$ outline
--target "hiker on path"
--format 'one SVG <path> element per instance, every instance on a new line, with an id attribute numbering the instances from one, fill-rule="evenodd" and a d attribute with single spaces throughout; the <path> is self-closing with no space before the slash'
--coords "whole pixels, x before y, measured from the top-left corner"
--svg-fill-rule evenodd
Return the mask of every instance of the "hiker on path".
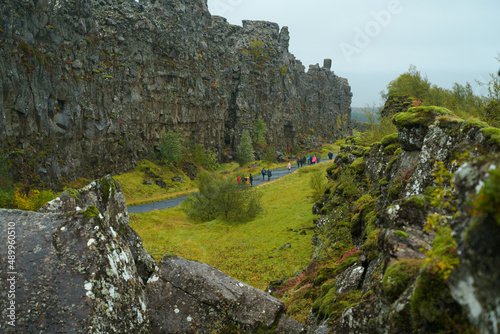
<path id="1" fill-rule="evenodd" d="M 237 177 L 237 181 L 239 185 L 241 180 L 239 174 Z"/>
<path id="2" fill-rule="evenodd" d="M 311 162 L 312 160 L 312 164 L 315 164 L 317 161 L 317 159 L 315 155 L 313 156 Z"/>
<path id="3" fill-rule="evenodd" d="M 250 174 L 249 178 L 250 184 L 252 187 L 253 185 L 253 177 L 251 173 Z"/>
<path id="4" fill-rule="evenodd" d="M 263 181 L 264 180 L 266 173 L 267 175 L 265 168 L 263 168 L 261 172 L 263 177 Z"/>
<path id="5" fill-rule="evenodd" d="M 289 173 L 291 169 L 291 163 L 289 162 L 287 166 Z"/>
<path id="6" fill-rule="evenodd" d="M 245 185 L 249 185 L 249 177 L 244 177 Z"/>
<path id="7" fill-rule="evenodd" d="M 299 169 L 300 167 L 301 160 L 299 157 L 297 160 L 297 165 Z"/>
<path id="8" fill-rule="evenodd" d="M 269 182 L 272 175 L 271 170 L 270 171 L 269 167 L 267 171 L 268 180 Z"/>
<path id="9" fill-rule="evenodd" d="M 333 156 L 333 153 L 331 152 L 328 153 L 329 160 L 332 160 Z"/>

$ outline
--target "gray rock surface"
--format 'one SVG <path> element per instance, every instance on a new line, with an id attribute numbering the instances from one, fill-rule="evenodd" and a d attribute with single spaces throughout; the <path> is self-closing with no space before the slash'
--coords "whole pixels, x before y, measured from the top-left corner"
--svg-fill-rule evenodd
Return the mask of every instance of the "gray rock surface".
<path id="1" fill-rule="evenodd" d="M 205 0 L 126 1 L 119 0 L 74 2 L 69 0 L 17 1 L 0 2 L 0 144 L 10 152 L 18 179 L 28 178 L 34 183 L 58 183 L 62 178 L 71 179 L 82 176 L 93 179 L 134 168 L 138 160 L 152 152 L 166 130 L 177 130 L 187 139 L 215 150 L 220 158 L 229 158 L 236 147 L 244 130 L 251 129 L 260 117 L 268 127 L 267 142 L 280 150 L 321 136 L 327 139 L 350 133 L 350 114 L 351 92 L 347 80 L 336 76 L 328 67 L 312 66 L 307 70 L 288 50 L 289 36 L 288 29 L 266 21 L 244 21 L 242 26 L 229 25 L 224 18 L 210 15 Z"/>
<path id="2" fill-rule="evenodd" d="M 457 218 L 453 223 L 455 237 L 459 246 L 460 260 L 460 266 L 452 273 L 449 285 L 453 298 L 466 308 L 470 321 L 476 325 L 482 333 L 500 333 L 500 327 L 500 286 L 499 282 L 500 272 L 500 226 L 491 214 L 475 216 L 465 215 Z M 487 181 L 489 177 L 489 172 L 496 169 L 500 166 L 500 157 L 492 156 L 488 159 L 477 159 L 462 165 L 455 175 L 455 181 L 460 203 L 465 207 L 471 209 L 470 204 Z"/>
<path id="3" fill-rule="evenodd" d="M 105 224 L 110 226 L 113 232 L 119 234 L 122 239 L 127 243 L 133 256 L 136 267 L 142 280 L 146 282 L 153 271 L 155 266 L 154 258 L 143 248 L 142 241 L 138 235 L 128 224 L 129 218 L 123 194 L 121 190 L 121 185 L 110 176 L 106 176 L 89 184 L 89 185 L 79 190 L 69 189 L 62 193 L 59 197 L 48 203 L 38 211 L 43 212 L 63 213 L 66 214 L 87 210 L 90 206 L 95 206 L 99 211 Z"/>
<path id="4" fill-rule="evenodd" d="M 9 225 L 15 225 L 15 261 L 13 270 L 7 269 L 7 245 L 3 241 L 0 248 L 1 276 L 0 303 L 2 319 L 7 319 L 7 306 L 11 301 L 15 301 L 15 327 L 8 325 L 3 320 L 0 328 L 1 333 L 86 333 L 90 332 L 148 333 L 150 325 L 146 307 L 147 299 L 142 281 L 139 277 L 131 252 L 128 246 L 99 215 L 94 216 L 89 212 L 69 215 L 50 213 L 26 212 L 0 209 L 0 227 L 6 232 Z M 8 278 L 15 277 L 15 289 L 10 288 Z M 14 298 L 8 298 L 12 290 Z M 9 274 L 12 270 L 17 274 Z"/>
<path id="5" fill-rule="evenodd" d="M 153 333 L 198 333 L 246 331 L 244 332 L 269 331 L 279 323 L 285 328 L 287 322 L 291 322 L 288 327 L 300 329 L 302 325 L 287 319 L 281 320 L 285 310 L 283 303 L 266 293 L 234 279 L 216 269 L 205 264 L 186 260 L 176 256 L 165 255 L 148 282 L 147 291 Z"/>

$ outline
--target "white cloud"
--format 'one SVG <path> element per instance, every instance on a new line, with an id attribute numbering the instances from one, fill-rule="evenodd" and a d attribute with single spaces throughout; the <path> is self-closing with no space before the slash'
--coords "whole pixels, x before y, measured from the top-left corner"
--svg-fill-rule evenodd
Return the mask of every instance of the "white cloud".
<path id="1" fill-rule="evenodd" d="M 355 1 L 333 0 L 315 0 L 306 2 L 302 0 L 208 0 L 209 9 L 213 14 L 218 13 L 227 18 L 230 23 L 240 25 L 243 19 L 271 21 L 290 28 L 290 50 L 307 68 L 309 64 L 322 63 L 324 58 L 333 58 L 332 68 L 337 74 L 347 77 L 351 84 L 353 92 L 353 106 L 359 106 L 379 100 L 379 93 L 388 82 L 407 70 L 410 64 L 415 64 L 420 71 L 428 76 L 431 82 L 450 88 L 453 82 L 473 82 L 476 78 L 497 72 L 499 65 L 495 58 L 500 50 L 498 35 L 500 28 L 500 0 L 484 0 L 476 2 L 464 0 L 418 0 L 361 0 Z M 370 42 L 348 61 L 341 49 L 341 43 L 355 45 L 356 32 L 370 30 Z M 380 29 L 376 27 L 377 20 L 374 14 L 389 10 L 394 5 L 399 5 L 400 11 L 392 14 L 388 24 L 384 21 L 379 21 Z M 376 77 L 390 79 L 382 82 Z M 366 73 L 366 80 L 360 79 Z"/>

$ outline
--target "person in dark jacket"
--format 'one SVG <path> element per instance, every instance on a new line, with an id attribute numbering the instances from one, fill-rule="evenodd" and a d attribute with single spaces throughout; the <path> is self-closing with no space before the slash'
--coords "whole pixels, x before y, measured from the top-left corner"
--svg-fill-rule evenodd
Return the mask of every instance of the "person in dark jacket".
<path id="1" fill-rule="evenodd" d="M 269 181 L 272 175 L 272 173 L 270 169 L 267 170 L 268 181 Z"/>
<path id="2" fill-rule="evenodd" d="M 253 186 L 253 177 L 251 173 L 250 173 L 249 177 L 250 185 Z"/>
<path id="3" fill-rule="evenodd" d="M 261 172 L 263 177 L 263 181 L 265 178 L 265 176 L 267 173 L 264 167 Z"/>
<path id="4" fill-rule="evenodd" d="M 297 162 L 296 160 L 298 167 L 299 169 L 300 167 L 300 165 L 301 159 L 297 159 Z"/>
<path id="5" fill-rule="evenodd" d="M 333 156 L 333 153 L 331 152 L 328 153 L 329 160 L 332 160 Z"/>

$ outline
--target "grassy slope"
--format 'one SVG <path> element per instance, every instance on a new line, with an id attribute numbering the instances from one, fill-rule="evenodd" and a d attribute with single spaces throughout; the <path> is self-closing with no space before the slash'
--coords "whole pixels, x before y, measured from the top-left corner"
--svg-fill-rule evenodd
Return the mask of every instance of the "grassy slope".
<path id="1" fill-rule="evenodd" d="M 260 289 L 264 289 L 270 281 L 292 276 L 298 271 L 303 270 L 309 262 L 312 249 L 311 242 L 314 216 L 311 212 L 311 190 L 309 185 L 310 171 L 320 169 L 324 171 L 330 163 L 324 163 L 318 166 L 305 167 L 289 176 L 270 182 L 259 188 L 263 193 L 262 199 L 264 212 L 255 220 L 245 224 L 229 225 L 219 221 L 214 221 L 203 224 L 196 224 L 189 222 L 183 212 L 177 208 L 141 214 L 132 214 L 130 224 L 139 234 L 143 240 L 146 249 L 159 261 L 163 254 L 170 253 L 209 264 L 234 277 Z M 287 243 L 291 243 L 291 248 L 278 249 Z M 299 234 L 305 229 L 306 235 Z"/>
<path id="2" fill-rule="evenodd" d="M 196 191 L 194 183 L 181 171 L 177 170 L 170 166 L 163 166 L 157 165 L 147 160 L 142 160 L 133 171 L 119 175 L 113 177 L 122 185 L 122 189 L 127 205 L 134 205 L 164 200 L 170 198 L 179 197 Z M 162 188 L 155 184 L 149 185 L 142 184 L 146 180 L 154 181 L 153 174 L 159 177 L 167 184 L 167 189 Z M 184 183 L 174 182 L 170 179 L 177 176 L 184 179 Z"/>

